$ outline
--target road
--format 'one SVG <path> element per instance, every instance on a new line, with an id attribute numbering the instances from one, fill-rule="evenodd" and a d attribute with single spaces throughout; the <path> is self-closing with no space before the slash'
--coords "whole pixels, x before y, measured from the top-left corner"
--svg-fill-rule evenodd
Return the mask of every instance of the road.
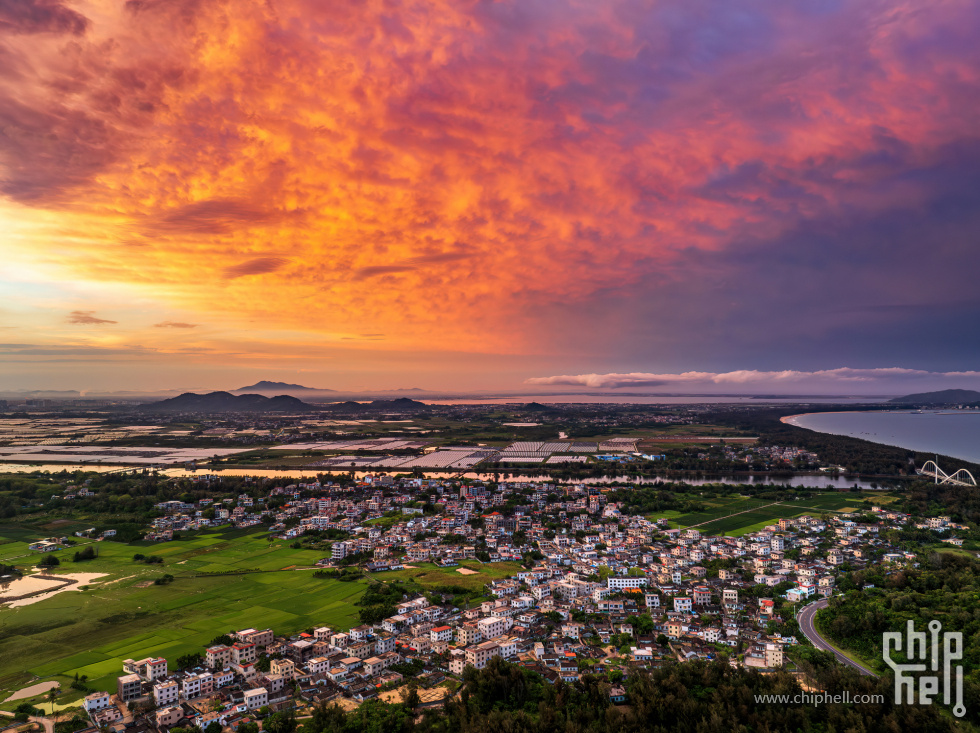
<path id="1" fill-rule="evenodd" d="M 840 663 L 858 670 L 863 675 L 875 677 L 879 676 L 868 668 L 846 656 L 826 640 L 816 631 L 815 624 L 816 613 L 821 609 L 826 608 L 829 603 L 828 599 L 822 599 L 810 604 L 799 611 L 796 617 L 800 628 L 805 637 L 818 649 L 831 652 Z"/>
<path id="2" fill-rule="evenodd" d="M 29 721 L 41 724 L 43 726 L 45 733 L 54 733 L 54 721 L 45 717 L 32 717 L 34 716 L 28 718 Z M 9 717 L 13 717 L 15 713 L 4 711 L 0 711 L 0 715 Z"/>

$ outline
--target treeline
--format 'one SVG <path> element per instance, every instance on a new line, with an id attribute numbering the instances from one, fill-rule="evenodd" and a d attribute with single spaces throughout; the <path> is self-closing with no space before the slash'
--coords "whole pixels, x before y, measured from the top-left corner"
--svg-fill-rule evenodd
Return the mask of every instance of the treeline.
<path id="1" fill-rule="evenodd" d="M 971 522 L 980 525 L 980 488 L 976 487 L 936 484 L 931 481 L 921 481 L 914 484 L 911 488 L 910 494 L 905 504 L 905 511 L 920 516 L 928 516 L 949 515 L 954 522 Z M 980 480 L 980 471 L 973 474 Z M 957 536 L 963 536 L 961 532 Z"/>
<path id="2" fill-rule="evenodd" d="M 755 702 L 759 695 L 797 695 L 804 692 L 795 678 L 787 673 L 761 674 L 731 667 L 725 662 L 672 664 L 652 671 L 634 670 L 624 683 L 629 705 L 615 705 L 609 700 L 610 685 L 604 678 L 585 674 L 575 684 L 549 684 L 534 672 L 495 657 L 481 672 L 469 667 L 464 673 L 464 688 L 441 708 L 425 709 L 419 718 L 409 704 L 391 704 L 374 699 L 347 713 L 337 705 L 319 707 L 304 725 L 303 733 L 665 733 L 707 733 L 715 731 L 915 731 L 921 733 L 958 730 L 958 725 L 934 707 L 894 705 L 894 692 L 888 681 L 865 678 L 837 666 L 802 663 L 815 687 L 832 692 L 850 691 L 851 695 L 881 695 L 884 702 L 855 705 L 815 705 Z"/>
<path id="3" fill-rule="evenodd" d="M 886 669 L 882 660 L 882 633 L 895 631 L 905 633 L 907 621 L 912 620 L 917 630 L 925 630 L 929 621 L 935 619 L 941 622 L 943 632 L 962 632 L 964 640 L 964 697 L 968 719 L 980 724 L 980 607 L 976 604 L 980 594 L 980 562 L 954 553 L 938 552 L 930 554 L 918 568 L 907 568 L 886 576 L 878 566 L 844 575 L 839 585 L 846 595 L 831 598 L 828 608 L 818 613 L 819 629 L 838 645 L 876 663 L 882 670 Z M 895 662 L 906 662 L 904 656 L 896 653 Z"/>
<path id="4" fill-rule="evenodd" d="M 42 473 L 0 477 L 0 519 L 57 510 L 64 513 L 103 514 L 113 515 L 113 526 L 122 536 L 124 531 L 115 525 L 123 519 L 137 528 L 145 526 L 150 519 L 158 514 L 154 504 L 165 501 L 177 500 L 192 503 L 206 498 L 217 499 L 231 495 L 246 494 L 254 499 L 268 496 L 272 488 L 296 482 L 291 478 L 273 478 L 248 481 L 245 477 L 223 476 L 217 481 L 203 482 L 182 478 L 176 479 L 152 473 L 102 473 L 66 470 L 59 473 Z M 79 496 L 71 500 L 64 500 L 59 496 L 68 485 L 84 486 L 93 492 L 94 496 Z M 343 483 L 350 482 L 350 477 L 321 475 L 318 479 Z M 278 496 L 271 499 L 269 505 L 274 507 L 285 503 L 285 497 Z M 115 540 L 128 542 L 138 537 L 116 536 Z"/>

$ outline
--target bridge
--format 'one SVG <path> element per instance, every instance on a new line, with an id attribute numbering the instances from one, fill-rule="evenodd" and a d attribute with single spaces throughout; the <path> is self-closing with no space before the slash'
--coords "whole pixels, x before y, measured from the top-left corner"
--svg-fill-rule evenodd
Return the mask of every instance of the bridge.
<path id="1" fill-rule="evenodd" d="M 925 463 L 917 472 L 919 475 L 930 476 L 934 478 L 937 484 L 945 484 L 976 487 L 977 483 L 972 474 L 966 469 L 960 469 L 951 475 L 946 474 L 934 461 L 930 460 Z"/>

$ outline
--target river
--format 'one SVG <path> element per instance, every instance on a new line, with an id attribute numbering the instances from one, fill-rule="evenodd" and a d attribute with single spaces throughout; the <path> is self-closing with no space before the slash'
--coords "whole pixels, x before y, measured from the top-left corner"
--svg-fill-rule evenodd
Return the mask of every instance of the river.
<path id="1" fill-rule="evenodd" d="M 616 483 L 629 483 L 648 485 L 670 481 L 692 485 L 725 484 L 769 485 L 814 488 L 853 488 L 872 489 L 879 488 L 879 483 L 840 476 L 809 474 L 793 476 L 773 476 L 762 474 L 752 474 L 708 476 L 703 474 L 695 477 L 644 477 L 636 478 L 625 475 L 613 477 L 592 477 L 576 480 L 572 482 L 590 485 L 604 485 Z M 265 478 L 281 478 L 314 480 L 317 474 L 348 474 L 345 470 L 305 469 L 280 470 L 249 468 L 231 468 L 218 471 L 203 469 L 196 471 L 180 468 L 165 468 L 158 471 L 160 475 L 175 477 L 199 477 L 208 475 Z M 99 472 L 133 470 L 146 470 L 145 467 L 125 466 L 46 464 L 0 464 L 0 473 L 16 473 L 76 471 L 94 471 Z M 422 477 L 435 479 L 456 476 L 469 479 L 490 480 L 495 477 L 491 474 L 472 472 L 454 474 L 442 472 L 423 472 Z M 515 482 L 547 482 L 548 477 L 513 474 L 505 480 Z M 378 474 L 370 471 L 356 471 L 354 477 L 361 478 Z"/>

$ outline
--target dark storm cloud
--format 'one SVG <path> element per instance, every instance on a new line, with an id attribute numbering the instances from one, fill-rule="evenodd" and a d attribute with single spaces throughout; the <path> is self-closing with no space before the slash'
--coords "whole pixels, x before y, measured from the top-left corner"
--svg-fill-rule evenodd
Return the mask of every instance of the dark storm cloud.
<path id="1" fill-rule="evenodd" d="M 887 208 L 874 214 L 854 208 L 845 214 L 814 218 L 770 240 L 744 237 L 723 252 L 688 251 L 665 272 L 650 273 L 640 285 L 601 293 L 586 306 L 569 305 L 548 316 L 547 321 L 568 345 L 580 339 L 579 331 L 562 324 L 589 321 L 597 352 L 611 351 L 638 369 L 655 364 L 658 370 L 683 369 L 691 363 L 718 371 L 749 366 L 764 369 L 835 369 L 843 364 L 866 369 L 892 364 L 939 371 L 975 369 L 978 363 L 977 325 L 980 321 L 980 301 L 975 285 L 980 265 L 980 141 L 947 146 L 933 165 L 907 168 L 881 185 L 900 189 L 913 186 L 925 192 L 925 200 L 915 207 Z"/>
<path id="2" fill-rule="evenodd" d="M 45 2 L 41 0 L 1 0 L 0 5 L 0 33 L 27 34 L 48 33 L 79 36 L 85 33 L 90 24 L 89 18 L 58 2 Z"/>

